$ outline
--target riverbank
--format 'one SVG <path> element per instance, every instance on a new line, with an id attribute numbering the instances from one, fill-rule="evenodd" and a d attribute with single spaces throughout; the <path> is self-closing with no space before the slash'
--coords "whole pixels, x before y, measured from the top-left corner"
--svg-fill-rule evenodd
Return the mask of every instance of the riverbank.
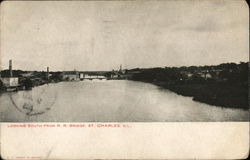
<path id="1" fill-rule="evenodd" d="M 133 69 L 128 71 L 132 73 L 131 80 L 146 82 L 155 84 L 162 87 L 172 91 L 178 94 L 185 96 L 193 97 L 193 100 L 212 105 L 219 106 L 226 108 L 240 108 L 245 110 L 249 109 L 248 100 L 248 93 L 249 89 L 248 84 L 248 80 L 250 77 L 249 66 L 250 66 L 248 62 L 241 62 L 237 64 L 235 63 L 225 63 L 218 65 L 207 66 L 171 67 L 157 68 Z"/>
<path id="2" fill-rule="evenodd" d="M 248 121 L 249 119 L 248 111 L 235 109 L 218 107 L 194 101 L 190 98 L 174 94 L 158 86 L 147 83 L 143 83 L 136 81 L 119 80 L 105 81 L 95 81 L 62 82 L 55 84 L 51 84 L 33 88 L 32 91 L 25 91 L 8 94 L 2 94 L 0 97 L 0 113 L 5 116 L 0 116 L 0 121 L 5 122 L 79 122 L 200 122 L 243 121 Z M 31 112 L 30 108 L 33 108 Z"/>
<path id="3" fill-rule="evenodd" d="M 180 95 L 185 96 L 193 97 L 193 100 L 196 101 L 208 104 L 213 105 L 229 108 L 238 108 L 245 109 L 245 110 L 249 109 L 248 102 L 248 88 L 240 85 L 218 84 L 173 84 L 169 85 L 163 82 L 151 82 L 154 84 L 163 88 L 167 89 Z"/>

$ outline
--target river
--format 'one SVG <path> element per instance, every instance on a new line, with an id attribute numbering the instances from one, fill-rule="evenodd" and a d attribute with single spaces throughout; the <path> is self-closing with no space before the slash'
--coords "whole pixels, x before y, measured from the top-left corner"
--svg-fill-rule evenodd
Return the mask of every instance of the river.
<path id="1" fill-rule="evenodd" d="M 193 101 L 191 97 L 186 97 L 178 95 L 170 91 L 148 83 L 123 80 L 94 80 L 92 81 L 87 80 L 83 81 L 65 82 L 47 84 L 45 85 L 36 87 L 29 91 L 8 92 L 0 95 L 0 121 L 3 122 L 180 122 L 209 121 L 248 121 L 249 115 L 248 111 L 239 109 L 223 108 Z"/>

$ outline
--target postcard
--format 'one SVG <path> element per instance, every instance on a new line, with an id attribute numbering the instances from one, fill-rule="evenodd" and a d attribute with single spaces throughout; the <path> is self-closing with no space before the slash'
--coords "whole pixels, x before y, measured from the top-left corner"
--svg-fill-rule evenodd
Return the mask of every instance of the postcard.
<path id="1" fill-rule="evenodd" d="M 148 0 L 104 1 L 93 0 L 89 1 L 2 1 L 0 8 L 1 17 L 0 30 L 0 127 L 1 156 L 4 159 L 243 159 L 249 156 L 249 35 L 249 13 L 247 1 L 241 0 Z"/>

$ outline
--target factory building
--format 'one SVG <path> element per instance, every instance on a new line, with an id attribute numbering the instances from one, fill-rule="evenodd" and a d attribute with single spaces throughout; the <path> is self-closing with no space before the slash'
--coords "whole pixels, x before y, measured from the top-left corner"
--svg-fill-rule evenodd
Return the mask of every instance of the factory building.
<path id="1" fill-rule="evenodd" d="M 62 79 L 65 81 L 75 81 L 80 79 L 79 74 L 79 72 L 77 71 L 64 71 L 62 74 Z"/>
<path id="2" fill-rule="evenodd" d="M 0 79 L 2 83 L 4 88 L 8 91 L 17 90 L 19 84 L 18 81 L 18 77 L 13 77 L 12 68 L 12 60 L 9 60 L 9 76 L 7 77 L 0 77 Z"/>

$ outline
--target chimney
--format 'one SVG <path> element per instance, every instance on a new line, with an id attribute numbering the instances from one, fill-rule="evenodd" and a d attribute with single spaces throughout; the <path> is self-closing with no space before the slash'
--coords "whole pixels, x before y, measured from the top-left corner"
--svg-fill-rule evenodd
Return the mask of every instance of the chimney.
<path id="1" fill-rule="evenodd" d="M 122 65 L 120 65 L 120 70 L 118 71 L 122 72 Z"/>
<path id="2" fill-rule="evenodd" d="M 49 67 L 47 67 L 47 80 L 49 80 Z"/>
<path id="3" fill-rule="evenodd" d="M 12 77 L 13 76 L 12 71 L 12 60 L 9 60 L 9 69 L 10 77 Z"/>

